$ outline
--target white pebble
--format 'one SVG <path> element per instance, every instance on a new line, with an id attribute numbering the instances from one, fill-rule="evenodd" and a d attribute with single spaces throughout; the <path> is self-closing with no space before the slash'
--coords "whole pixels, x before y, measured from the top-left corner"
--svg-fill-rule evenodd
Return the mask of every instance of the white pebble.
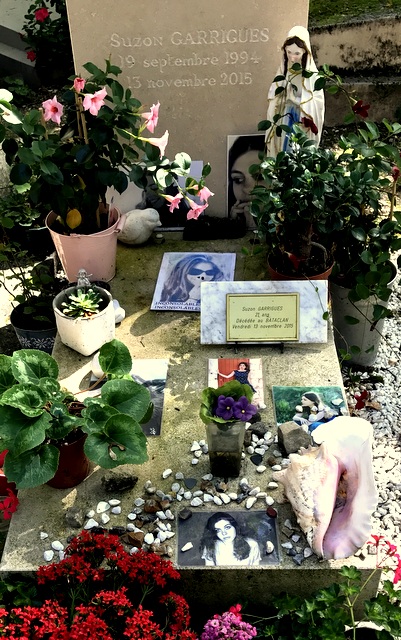
<path id="1" fill-rule="evenodd" d="M 181 487 L 179 483 L 178 482 L 174 482 L 171 487 L 171 491 L 177 494 Z"/>
<path id="2" fill-rule="evenodd" d="M 271 554 L 274 550 L 274 545 L 271 541 L 267 541 L 266 544 L 266 552 L 267 554 Z"/>
<path id="3" fill-rule="evenodd" d="M 159 531 L 157 535 L 158 538 L 161 543 L 162 543 L 167 539 L 166 532 L 162 531 Z"/>
<path id="4" fill-rule="evenodd" d="M 193 497 L 199 497 L 203 496 L 203 491 L 199 490 L 197 490 L 193 492 Z"/>
<path id="5" fill-rule="evenodd" d="M 206 481 L 211 481 L 213 478 L 213 474 L 209 473 L 210 474 L 204 474 L 206 475 L 202 476 L 202 479 Z"/>
<path id="6" fill-rule="evenodd" d="M 195 497 L 191 502 L 191 506 L 196 507 L 200 506 L 204 503 L 203 502 L 199 497 Z"/>
<path id="7" fill-rule="evenodd" d="M 196 465 L 199 463 L 199 459 L 198 458 L 194 458 L 191 460 L 191 464 L 195 466 Z"/>
<path id="8" fill-rule="evenodd" d="M 296 543 L 299 542 L 300 538 L 301 538 L 300 535 L 296 534 L 295 534 L 291 536 L 292 541 Z"/>
<path id="9" fill-rule="evenodd" d="M 184 493 L 184 497 L 186 500 L 190 500 L 192 497 L 192 492 L 188 491 L 185 491 Z"/>
<path id="10" fill-rule="evenodd" d="M 234 501 L 237 499 L 238 495 L 238 494 L 234 492 L 230 492 L 227 494 L 230 499 Z"/>
<path id="11" fill-rule="evenodd" d="M 165 512 L 161 511 L 157 511 L 156 513 L 157 517 L 161 520 L 166 520 L 167 518 L 167 516 Z"/>
<path id="12" fill-rule="evenodd" d="M 167 531 L 166 534 L 166 538 L 169 539 L 170 539 L 175 536 L 175 532 L 169 531 Z"/>
<path id="13" fill-rule="evenodd" d="M 135 520 L 137 516 L 136 514 L 131 512 L 131 513 L 128 514 L 127 517 L 130 521 L 134 521 Z"/>
<path id="14" fill-rule="evenodd" d="M 151 533 L 146 533 L 144 537 L 144 542 L 149 545 L 153 544 L 154 540 L 154 535 Z"/>
<path id="15" fill-rule="evenodd" d="M 258 486 L 254 488 L 249 492 L 250 497 L 251 496 L 256 496 L 261 490 L 262 489 Z"/>
<path id="16" fill-rule="evenodd" d="M 136 528 L 134 524 L 130 523 L 128 523 L 126 527 L 127 531 L 135 531 Z"/>
<path id="17" fill-rule="evenodd" d="M 47 533 L 42 531 L 40 533 L 40 539 L 43 540 L 47 539 L 49 537 Z"/>
<path id="18" fill-rule="evenodd" d="M 226 494 L 222 493 L 220 496 L 221 499 L 224 504 L 229 504 L 231 501 L 230 497 Z"/>
<path id="19" fill-rule="evenodd" d="M 250 509 L 255 503 L 257 499 L 256 497 L 252 496 L 247 499 L 245 505 L 247 509 Z"/>
<path id="20" fill-rule="evenodd" d="M 99 526 L 99 523 L 95 520 L 92 518 L 90 518 L 87 522 L 84 527 L 84 529 L 91 529 L 91 528 Z"/>
<path id="21" fill-rule="evenodd" d="M 129 555 L 133 555 L 137 553 L 138 553 L 139 549 L 139 548 L 134 546 L 134 547 L 131 548 L 129 552 L 131 554 Z"/>
<path id="22" fill-rule="evenodd" d="M 254 447 L 250 445 L 251 446 L 248 446 L 246 450 L 248 454 L 252 455 L 254 452 Z"/>
<path id="23" fill-rule="evenodd" d="M 292 543 L 290 542 L 284 542 L 286 543 L 282 543 L 281 546 L 286 549 L 292 549 L 293 547 Z"/>
<path id="24" fill-rule="evenodd" d="M 213 498 L 214 504 L 218 505 L 216 506 L 221 506 L 223 503 L 220 497 L 218 496 L 214 496 Z"/>
<path id="25" fill-rule="evenodd" d="M 134 505 L 138 507 L 140 507 L 144 505 L 145 504 L 145 500 L 141 498 L 136 498 L 134 501 Z"/>
<path id="26" fill-rule="evenodd" d="M 58 551 L 59 561 L 63 560 L 65 556 L 65 552 L 63 550 L 59 550 L 61 551 Z"/>
<path id="27" fill-rule="evenodd" d="M 174 515 L 171 511 L 170 509 L 167 509 L 165 513 L 167 517 L 167 519 L 172 520 L 174 520 Z"/>
<path id="28" fill-rule="evenodd" d="M 95 511 L 93 509 L 89 510 L 86 514 L 86 517 L 89 518 L 93 518 L 94 514 L 95 516 Z"/>
<path id="29" fill-rule="evenodd" d="M 280 466 L 282 465 L 277 465 L 279 464 L 275 465 L 274 465 L 271 467 L 272 471 L 280 471 L 282 467 Z"/>
<path id="30" fill-rule="evenodd" d="M 202 451 L 200 450 L 194 452 L 194 456 L 199 459 L 202 455 Z"/>
<path id="31" fill-rule="evenodd" d="M 270 496 L 266 496 L 265 500 L 267 505 L 268 506 L 272 506 L 274 503 L 274 499 Z"/>
<path id="32" fill-rule="evenodd" d="M 111 512 L 112 514 L 117 515 L 121 514 L 122 508 L 121 510 L 121 506 L 114 506 L 116 507 L 112 507 Z"/>
<path id="33" fill-rule="evenodd" d="M 172 469 L 168 468 L 169 469 L 165 469 L 162 474 L 163 479 L 165 479 L 169 477 L 172 473 Z"/>
<path id="34" fill-rule="evenodd" d="M 259 473 L 263 473 L 266 469 L 266 466 L 264 465 L 258 465 L 260 466 L 256 467 L 256 471 Z"/>
<path id="35" fill-rule="evenodd" d="M 176 499 L 177 501 L 181 502 L 183 498 L 183 496 L 179 494 L 177 494 Z"/>
<path id="36" fill-rule="evenodd" d="M 117 499 L 111 499 L 107 502 L 111 505 L 109 506 L 117 506 L 121 504 L 121 500 Z"/>
<path id="37" fill-rule="evenodd" d="M 175 474 L 175 479 L 178 480 L 183 480 L 184 478 L 184 474 L 180 471 Z"/>
<path id="38" fill-rule="evenodd" d="M 105 501 L 100 501 L 97 505 L 96 509 L 96 513 L 99 514 L 103 513 L 109 510 L 111 505 L 107 502 Z"/>
<path id="39" fill-rule="evenodd" d="M 52 549 L 56 551 L 60 551 L 64 550 L 64 546 L 60 541 L 56 540 L 57 541 L 53 541 L 51 544 Z"/>
<path id="40" fill-rule="evenodd" d="M 53 559 L 54 555 L 54 551 L 52 550 L 46 550 L 43 555 L 45 561 L 49 562 Z"/>
<path id="41" fill-rule="evenodd" d="M 277 483 L 273 481 L 272 481 L 268 483 L 267 487 L 270 489 L 278 488 L 278 483 Z"/>
<path id="42" fill-rule="evenodd" d="M 312 556 L 313 554 L 312 548 L 306 547 L 303 552 L 304 558 L 307 558 Z"/>
<path id="43" fill-rule="evenodd" d="M 214 501 L 214 500 L 213 496 L 207 493 L 206 492 L 203 496 L 203 499 L 205 503 L 209 503 Z"/>
<path id="44" fill-rule="evenodd" d="M 266 451 L 265 448 L 260 447 L 256 447 L 258 448 L 255 448 L 255 453 L 260 455 L 262 456 L 264 455 Z"/>
<path id="45" fill-rule="evenodd" d="M 110 520 L 110 516 L 106 513 L 102 513 L 100 517 L 101 523 L 103 524 L 107 524 Z"/>
<path id="46" fill-rule="evenodd" d="M 270 440 L 272 436 L 272 433 L 269 431 L 268 431 L 264 434 L 263 439 L 266 441 Z"/>
<path id="47" fill-rule="evenodd" d="M 185 552 L 188 551 L 193 548 L 193 544 L 192 542 L 188 542 L 181 548 L 181 552 Z"/>
<path id="48" fill-rule="evenodd" d="M 191 447 L 190 451 L 192 452 L 199 451 L 201 449 L 200 444 L 196 441 L 194 441 Z"/>

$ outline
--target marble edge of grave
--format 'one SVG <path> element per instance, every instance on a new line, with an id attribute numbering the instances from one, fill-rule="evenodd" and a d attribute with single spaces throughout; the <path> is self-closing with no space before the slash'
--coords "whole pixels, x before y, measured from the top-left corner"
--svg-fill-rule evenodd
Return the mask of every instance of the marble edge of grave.
<path id="1" fill-rule="evenodd" d="M 226 294 L 233 294 L 296 293 L 300 293 L 299 334 L 298 343 L 327 343 L 328 321 L 323 318 L 328 309 L 328 282 L 324 280 L 317 280 L 297 281 L 247 281 L 239 282 L 235 281 L 207 282 L 201 284 L 201 344 L 226 344 Z"/>

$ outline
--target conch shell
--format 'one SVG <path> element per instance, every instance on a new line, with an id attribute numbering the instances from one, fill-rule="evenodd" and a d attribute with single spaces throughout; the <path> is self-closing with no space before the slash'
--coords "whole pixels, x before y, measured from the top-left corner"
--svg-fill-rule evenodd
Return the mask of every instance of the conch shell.
<path id="1" fill-rule="evenodd" d="M 313 551 L 320 557 L 327 559 L 338 559 L 350 556 L 365 543 L 370 534 L 371 526 L 370 518 L 377 505 L 377 491 L 374 481 L 372 458 L 372 444 L 373 432 L 371 424 L 362 418 L 352 417 L 338 417 L 316 428 L 312 434 L 314 441 L 318 446 L 300 450 L 300 454 L 289 454 L 290 464 L 287 469 L 274 473 L 273 478 L 284 485 L 285 494 L 292 506 L 300 526 L 304 532 Z"/>

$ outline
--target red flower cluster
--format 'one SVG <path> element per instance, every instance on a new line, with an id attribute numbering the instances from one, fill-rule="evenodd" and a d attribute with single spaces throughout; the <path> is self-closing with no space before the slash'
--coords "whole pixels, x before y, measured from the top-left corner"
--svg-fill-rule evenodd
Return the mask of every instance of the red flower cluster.
<path id="1" fill-rule="evenodd" d="M 388 540 L 384 540 L 384 536 L 374 535 L 372 533 L 372 540 L 369 541 L 368 544 L 376 547 L 376 567 L 386 571 L 391 570 L 394 572 L 392 583 L 397 584 L 401 579 L 401 558 L 399 553 L 397 547 Z M 393 561 L 392 564 L 387 563 L 389 559 Z"/>
<path id="2" fill-rule="evenodd" d="M 352 107 L 352 111 L 357 115 L 359 115 L 363 118 L 367 118 L 368 116 L 368 111 L 371 105 L 369 104 L 364 104 L 362 100 L 358 100 Z"/>
<path id="3" fill-rule="evenodd" d="M 31 50 L 27 52 L 27 56 L 26 56 L 28 60 L 33 61 L 31 62 L 35 61 L 36 57 L 36 53 L 32 50 Z"/>
<path id="4" fill-rule="evenodd" d="M 38 9 L 34 11 L 36 21 L 39 22 L 44 22 L 49 16 L 50 15 L 48 9 L 44 7 Z"/>
<path id="5" fill-rule="evenodd" d="M 48 600 L 41 606 L 0 610 L 0 636 L 12 640 L 80 640 L 126 640 L 197 640 L 197 636 L 188 628 L 190 623 L 189 606 L 183 597 L 171 591 L 164 595 L 156 593 L 153 599 L 154 610 L 146 609 L 143 601 L 149 593 L 165 587 L 169 579 L 178 579 L 180 575 L 169 561 L 162 559 L 158 555 L 141 551 L 131 555 L 125 551 L 117 536 L 101 534 L 93 534 L 89 531 L 84 531 L 67 546 L 65 558 L 60 562 L 40 567 L 37 573 L 38 583 L 54 594 L 54 600 Z"/>
<path id="6" fill-rule="evenodd" d="M 5 520 L 10 519 L 12 514 L 16 511 L 19 503 L 17 496 L 12 490 L 8 488 L 7 491 L 8 495 L 0 504 L 0 511 L 3 511 L 3 516 Z"/>

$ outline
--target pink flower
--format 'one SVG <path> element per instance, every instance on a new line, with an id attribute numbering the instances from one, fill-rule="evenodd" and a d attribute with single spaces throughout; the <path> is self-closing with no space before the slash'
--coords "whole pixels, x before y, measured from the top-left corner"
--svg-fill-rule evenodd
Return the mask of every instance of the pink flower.
<path id="1" fill-rule="evenodd" d="M 146 138 L 145 140 L 149 143 L 160 148 L 160 156 L 163 157 L 164 155 L 165 149 L 167 145 L 169 134 L 167 129 L 164 135 L 160 138 Z"/>
<path id="2" fill-rule="evenodd" d="M 145 127 L 152 133 L 154 133 L 155 127 L 157 126 L 159 113 L 160 102 L 156 103 L 158 104 L 153 104 L 150 110 L 150 112 L 144 112 L 141 116 L 147 120 Z"/>
<path id="3" fill-rule="evenodd" d="M 168 195 L 164 195 L 164 198 L 170 202 L 169 210 L 171 213 L 175 210 L 173 209 L 179 208 L 180 201 L 183 197 L 182 193 L 178 193 L 178 194 L 174 196 Z"/>
<path id="4" fill-rule="evenodd" d="M 74 80 L 73 86 L 75 91 L 78 93 L 82 92 L 85 86 L 85 79 L 84 79 L 80 77 L 76 77 Z"/>
<path id="5" fill-rule="evenodd" d="M 49 12 L 47 8 L 43 7 L 38 9 L 35 12 L 35 18 L 37 22 L 44 22 L 45 19 L 49 17 Z"/>
<path id="6" fill-rule="evenodd" d="M 56 96 L 53 97 L 55 98 L 47 100 L 42 103 L 42 107 L 43 107 L 45 111 L 44 116 L 45 121 L 51 120 L 60 126 L 61 117 L 63 113 L 63 107 L 57 100 Z"/>
<path id="7" fill-rule="evenodd" d="M 392 172 L 391 172 L 394 182 L 398 182 L 397 181 L 400 175 L 400 169 L 397 167 L 399 166 L 394 165 L 392 168 Z"/>
<path id="8" fill-rule="evenodd" d="M 209 198 L 210 197 L 214 195 L 214 193 L 209 190 L 206 186 L 199 190 L 198 194 L 199 198 L 205 202 L 207 202 Z"/>
<path id="9" fill-rule="evenodd" d="M 207 202 L 206 204 L 201 206 L 197 204 L 193 201 L 189 199 L 189 204 L 192 210 L 188 212 L 187 217 L 188 220 L 193 219 L 198 219 L 198 218 L 203 211 L 208 207 L 208 206 Z"/>
<path id="10" fill-rule="evenodd" d="M 89 110 L 90 113 L 95 116 L 97 115 L 100 109 L 104 104 L 104 99 L 107 94 L 105 86 L 103 89 L 97 91 L 93 94 L 86 94 L 83 102 L 83 106 L 84 110 Z"/>
<path id="11" fill-rule="evenodd" d="M 33 50 L 29 50 L 31 51 L 28 51 L 26 56 L 28 60 L 33 61 L 36 59 L 36 54 Z"/>

